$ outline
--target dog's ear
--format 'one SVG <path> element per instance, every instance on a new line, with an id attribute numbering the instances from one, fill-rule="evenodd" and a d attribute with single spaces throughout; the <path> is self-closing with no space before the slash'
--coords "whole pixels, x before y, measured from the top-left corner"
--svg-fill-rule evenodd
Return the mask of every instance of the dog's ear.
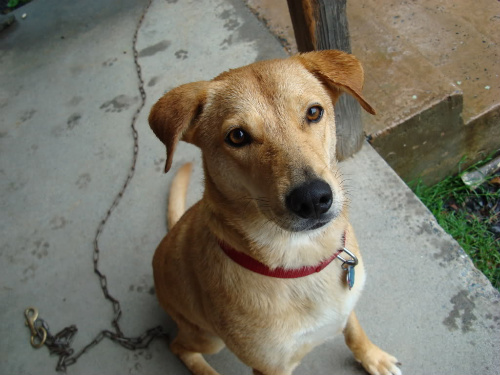
<path id="1" fill-rule="evenodd" d="M 209 82 L 201 81 L 182 85 L 166 93 L 152 108 L 148 119 L 150 126 L 157 137 L 165 144 L 167 156 L 165 166 L 165 174 L 169 170 L 172 164 L 173 155 L 177 144 L 180 140 L 192 143 L 196 126 L 196 121 L 202 112 L 206 97 L 206 93 Z"/>
<path id="2" fill-rule="evenodd" d="M 330 93 L 334 104 L 343 92 L 347 92 L 354 96 L 365 110 L 371 114 L 375 114 L 375 110 L 367 102 L 362 95 L 362 91 L 364 80 L 364 73 L 361 63 L 353 55 L 337 50 L 325 50 L 323 51 L 317 51 L 300 54 L 295 57 L 302 63 L 304 67 L 312 73 L 330 89 Z"/>

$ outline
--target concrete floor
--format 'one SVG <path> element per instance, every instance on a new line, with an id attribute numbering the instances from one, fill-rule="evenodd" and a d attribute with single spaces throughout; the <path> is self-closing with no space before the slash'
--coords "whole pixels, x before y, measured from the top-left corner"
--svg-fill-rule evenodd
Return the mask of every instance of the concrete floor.
<path id="1" fill-rule="evenodd" d="M 55 374 L 56 357 L 50 357 L 46 348 L 32 349 L 23 313 L 28 306 L 36 306 L 54 333 L 73 323 L 80 329 L 73 343 L 76 350 L 89 342 L 101 329 L 111 329 L 112 309 L 103 297 L 92 268 L 93 241 L 96 229 L 126 178 L 132 157 L 131 118 L 140 102 L 132 56 L 132 36 L 146 1 L 121 0 L 60 2 L 49 0 L 34 2 L 16 11 L 18 23 L 0 33 L 0 206 L 0 374 Z M 497 374 L 500 370 L 498 351 L 500 343 L 500 295 L 476 269 L 457 244 L 437 224 L 430 213 L 370 146 L 365 145 L 360 153 L 342 164 L 352 199 L 351 214 L 368 270 L 368 284 L 357 311 L 366 331 L 376 343 L 399 358 L 406 374 Z M 150 263 L 153 252 L 165 232 L 165 204 L 171 174 L 163 175 L 164 148 L 147 126 L 148 109 L 166 90 L 190 81 L 212 78 L 222 71 L 262 59 L 287 56 L 277 40 L 239 0 L 175 1 L 154 0 L 139 33 L 138 47 L 147 96 L 146 106 L 138 118 L 139 158 L 135 176 L 116 211 L 112 215 L 100 239 L 101 269 L 107 274 L 110 292 L 121 301 L 123 312 L 121 323 L 126 335 L 135 336 L 160 323 L 172 333 L 176 329 L 155 301 Z M 168 350 L 166 341 L 155 341 L 149 349 L 132 352 L 106 340 L 67 370 L 71 374 L 185 374 L 189 373 Z M 296 374 L 364 374 L 340 338 L 315 349 L 297 370 Z M 196 166 L 188 201 L 192 205 L 202 192 L 199 152 L 193 147 L 182 143 L 174 160 L 173 171 L 186 161 L 194 161 Z M 223 374 L 251 374 L 228 350 L 208 359 Z"/>

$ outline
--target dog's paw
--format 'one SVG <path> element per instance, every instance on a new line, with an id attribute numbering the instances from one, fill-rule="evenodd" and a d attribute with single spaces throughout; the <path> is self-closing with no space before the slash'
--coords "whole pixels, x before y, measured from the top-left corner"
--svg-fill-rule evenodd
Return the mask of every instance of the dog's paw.
<path id="1" fill-rule="evenodd" d="M 357 359 L 362 365 L 369 374 L 374 375 L 402 375 L 402 373 L 399 367 L 397 367 L 401 365 L 396 358 L 385 352 L 376 346 L 374 344 L 370 349 L 365 352 L 362 357 Z"/>

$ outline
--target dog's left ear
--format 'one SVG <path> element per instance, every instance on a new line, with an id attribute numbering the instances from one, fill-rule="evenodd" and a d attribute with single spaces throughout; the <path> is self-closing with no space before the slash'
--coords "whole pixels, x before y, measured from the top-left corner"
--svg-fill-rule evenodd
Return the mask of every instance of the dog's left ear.
<path id="1" fill-rule="evenodd" d="M 192 143 L 194 137 L 196 121 L 201 113 L 205 102 L 207 89 L 209 82 L 203 81 L 185 84 L 173 89 L 164 95 L 152 108 L 148 120 L 151 128 L 157 137 L 165 144 L 167 155 L 165 166 L 165 174 L 169 170 L 172 164 L 173 154 L 175 150 L 177 143 L 181 140 Z"/>
<path id="2" fill-rule="evenodd" d="M 364 73 L 361 63 L 353 55 L 337 50 L 325 50 L 305 53 L 295 56 L 304 66 L 308 70 L 312 73 L 330 89 L 330 92 L 334 105 L 341 93 L 346 92 L 355 97 L 363 108 L 371 114 L 376 114 L 375 110 L 367 102 L 362 95 L 362 91 L 364 80 Z"/>

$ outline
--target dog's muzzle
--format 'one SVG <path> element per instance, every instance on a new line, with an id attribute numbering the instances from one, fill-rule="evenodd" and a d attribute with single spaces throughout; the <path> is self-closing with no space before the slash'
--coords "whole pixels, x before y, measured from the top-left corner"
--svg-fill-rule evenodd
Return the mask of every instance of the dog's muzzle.
<path id="1" fill-rule="evenodd" d="M 333 202 L 333 194 L 329 184 L 322 180 L 318 179 L 314 179 L 306 182 L 293 189 L 286 197 L 285 202 L 287 209 L 299 218 L 298 225 L 293 228 L 296 231 L 309 230 L 316 229 L 328 223 L 334 216 L 329 212 Z"/>

